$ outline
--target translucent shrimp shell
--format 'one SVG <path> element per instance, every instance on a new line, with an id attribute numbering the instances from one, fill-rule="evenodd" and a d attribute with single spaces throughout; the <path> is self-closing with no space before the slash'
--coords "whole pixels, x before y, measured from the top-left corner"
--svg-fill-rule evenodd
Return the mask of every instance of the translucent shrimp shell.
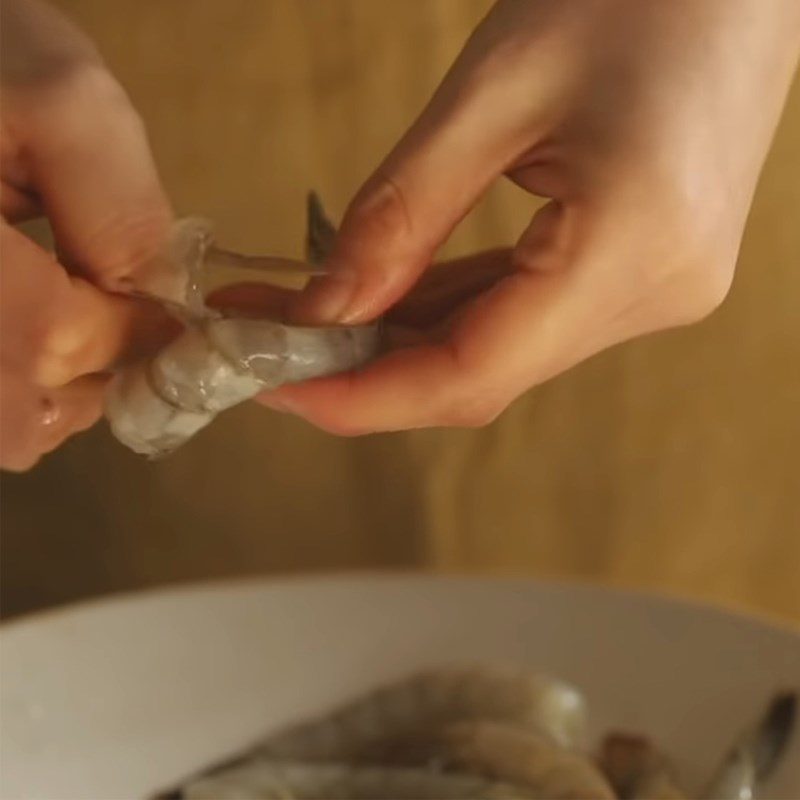
<path id="1" fill-rule="evenodd" d="M 186 330 L 151 359 L 124 368 L 113 378 L 106 397 L 106 417 L 115 436 L 133 451 L 153 457 L 171 452 L 211 422 L 218 413 L 258 394 L 281 385 L 354 369 L 373 359 L 379 349 L 378 325 L 343 327 L 295 327 L 267 319 L 225 316 L 206 307 L 202 290 L 203 268 L 213 241 L 210 223 L 193 218 L 177 222 L 165 254 L 151 264 L 138 291 L 161 302 L 183 321 Z M 308 253 L 316 263 L 323 259 L 333 239 L 334 231 L 313 194 L 309 203 Z M 224 253 L 225 257 L 250 262 L 270 261 Z"/>

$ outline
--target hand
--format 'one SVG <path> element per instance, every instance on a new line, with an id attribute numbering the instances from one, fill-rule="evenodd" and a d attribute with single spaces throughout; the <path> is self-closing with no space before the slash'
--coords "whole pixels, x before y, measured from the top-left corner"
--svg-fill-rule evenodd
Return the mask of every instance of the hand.
<path id="1" fill-rule="evenodd" d="M 416 344 L 397 348 L 362 372 L 285 387 L 264 397 L 265 404 L 293 412 L 330 431 L 344 435 L 437 425 L 480 425 L 492 420 L 519 394 L 612 345 L 646 333 L 699 320 L 718 307 L 728 291 L 751 198 L 796 65 L 800 35 L 800 5 L 794 0 L 672 0 L 666 3 L 637 0 L 500 0 L 475 32 L 426 109 L 354 199 L 345 216 L 327 277 L 315 282 L 292 308 L 295 321 L 357 323 L 389 310 L 403 322 L 421 321 Z M 428 268 L 437 249 L 488 187 L 504 175 L 532 194 L 549 198 L 512 249 L 480 254 L 429 271 L 411 294 L 406 294 Z"/>
<path id="2" fill-rule="evenodd" d="M 23 471 L 75 432 L 90 426 L 101 415 L 104 378 L 99 374 L 125 354 L 161 340 L 169 328 L 160 309 L 110 293 L 129 287 L 137 269 L 154 255 L 165 239 L 171 212 L 160 187 L 141 123 L 119 85 L 104 67 L 89 41 L 56 13 L 40 3 L 4 0 L 2 7 L 2 74 L 3 108 L 0 147 L 2 158 L 0 313 L 0 467 Z M 11 223 L 43 213 L 49 218 L 59 252 L 59 261 L 13 227 Z"/>

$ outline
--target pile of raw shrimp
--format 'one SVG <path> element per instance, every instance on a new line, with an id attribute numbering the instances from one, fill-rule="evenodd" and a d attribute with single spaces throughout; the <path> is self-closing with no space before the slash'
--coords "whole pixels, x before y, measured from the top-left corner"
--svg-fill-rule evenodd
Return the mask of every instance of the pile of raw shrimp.
<path id="1" fill-rule="evenodd" d="M 242 754 L 185 781 L 178 789 L 160 795 L 161 800 L 506 800 L 535 798 L 597 800 L 620 798 L 663 800 L 690 797 L 682 791 L 670 762 L 648 740 L 640 736 L 609 734 L 593 756 L 579 749 L 585 738 L 586 707 L 579 691 L 562 681 L 516 669 L 469 668 L 430 671 L 368 693 L 323 717 L 276 733 Z M 760 721 L 738 738 L 711 777 L 701 796 L 709 798 L 752 798 L 778 762 L 793 729 L 796 703 L 795 694 L 777 694 Z"/>

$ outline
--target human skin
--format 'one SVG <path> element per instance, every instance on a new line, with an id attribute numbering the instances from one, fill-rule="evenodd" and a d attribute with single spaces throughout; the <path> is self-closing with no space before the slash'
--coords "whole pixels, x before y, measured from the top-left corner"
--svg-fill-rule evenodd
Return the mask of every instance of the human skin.
<path id="1" fill-rule="evenodd" d="M 728 290 L 752 194 L 782 107 L 800 48 L 800 4 L 793 0 L 580 0 L 500 0 L 475 32 L 423 113 L 363 187 L 349 208 L 330 265 L 332 273 L 299 297 L 242 288 L 228 294 L 229 303 L 277 311 L 297 322 L 360 322 L 387 312 L 397 347 L 363 371 L 282 388 L 262 401 L 340 435 L 440 425 L 482 425 L 492 420 L 519 394 L 609 346 L 645 333 L 699 320 L 718 306 Z M 122 297 L 163 244 L 172 216 L 157 176 L 140 119 L 89 41 L 59 14 L 36 0 L 4 0 L 2 7 L 2 200 L 0 292 L 0 467 L 21 470 L 100 417 L 105 369 L 132 352 L 142 352 L 163 341 L 169 327 L 156 308 Z M 547 202 L 515 246 L 431 267 L 436 251 L 489 186 L 504 175 Z M 50 219 L 59 249 L 57 259 L 12 227 L 15 221 L 43 213 Z"/>
<path id="2" fill-rule="evenodd" d="M 345 215 L 327 278 L 316 280 L 299 299 L 286 302 L 291 319 L 306 322 L 360 323 L 386 313 L 406 324 L 405 343 L 362 371 L 283 388 L 261 398 L 268 406 L 300 415 L 328 431 L 346 435 L 431 426 L 478 426 L 490 422 L 520 394 L 608 347 L 640 335 L 701 320 L 719 306 L 729 289 L 753 192 L 783 106 L 800 51 L 800 4 L 793 0 L 580 0 L 500 0 L 474 33 L 424 111 L 357 194 Z M 483 253 L 430 269 L 437 250 L 492 183 L 505 175 L 533 195 L 549 198 L 513 248 Z M 421 302 L 427 309 L 421 321 L 414 308 Z"/>
<path id="3" fill-rule="evenodd" d="M 123 357 L 157 346 L 171 328 L 162 311 L 149 304 L 124 298 L 117 292 L 135 284 L 136 274 L 162 246 L 172 214 L 158 181 L 141 122 L 124 93 L 84 35 L 48 6 L 32 0 L 3 0 L 2 9 L 2 123 L 0 127 L 1 178 L 0 265 L 0 467 L 23 471 L 74 433 L 92 425 L 101 416 L 105 369 Z M 47 252 L 13 226 L 15 222 L 43 214 L 50 220 L 59 256 Z"/>

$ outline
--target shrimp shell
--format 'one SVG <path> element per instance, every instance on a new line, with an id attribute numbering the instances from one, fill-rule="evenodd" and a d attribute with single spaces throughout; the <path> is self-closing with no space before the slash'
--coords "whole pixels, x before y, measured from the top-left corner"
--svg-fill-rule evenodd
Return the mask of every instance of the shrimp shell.
<path id="1" fill-rule="evenodd" d="M 106 398 L 106 417 L 115 436 L 135 452 L 155 457 L 172 451 L 212 421 L 222 411 L 280 385 L 351 370 L 365 364 L 377 354 L 380 336 L 376 325 L 319 328 L 288 326 L 272 320 L 224 316 L 206 308 L 201 287 L 203 267 L 208 259 L 238 261 L 247 266 L 282 268 L 294 263 L 284 259 L 241 257 L 214 247 L 211 226 L 203 220 L 190 218 L 177 223 L 166 252 L 145 270 L 147 285 L 137 291 L 160 301 L 185 323 L 186 330 L 150 360 L 123 368 L 110 383 Z M 332 245 L 335 232 L 315 195 L 310 195 L 308 209 L 307 252 L 313 262 L 319 265 Z M 296 261 L 299 271 L 315 271 Z"/>

